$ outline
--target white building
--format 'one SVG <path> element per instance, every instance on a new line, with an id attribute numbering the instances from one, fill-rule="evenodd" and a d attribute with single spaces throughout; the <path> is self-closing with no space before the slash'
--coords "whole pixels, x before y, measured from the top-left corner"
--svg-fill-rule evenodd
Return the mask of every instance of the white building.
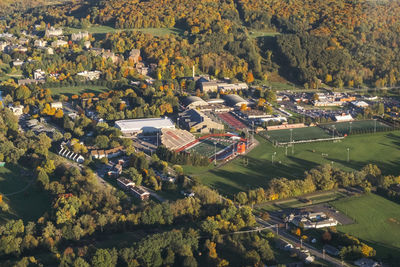
<path id="1" fill-rule="evenodd" d="M 45 72 L 40 69 L 35 70 L 33 73 L 35 81 L 36 80 L 37 80 L 45 79 Z"/>
<path id="2" fill-rule="evenodd" d="M 43 39 L 39 39 L 34 41 L 34 46 L 37 47 L 45 47 L 47 45 L 47 41 L 41 40 Z"/>
<path id="3" fill-rule="evenodd" d="M 59 109 L 63 109 L 63 105 L 62 102 L 54 102 L 50 104 L 51 106 L 51 108 Z"/>
<path id="4" fill-rule="evenodd" d="M 48 28 L 46 30 L 45 36 L 48 37 L 59 36 L 63 34 L 63 30 L 61 28 L 57 28 L 52 27 Z"/>
<path id="5" fill-rule="evenodd" d="M 67 42 L 63 40 L 56 40 L 58 41 L 53 41 L 51 45 L 53 47 L 63 47 L 68 46 L 68 42 Z"/>
<path id="6" fill-rule="evenodd" d="M 369 106 L 369 104 L 364 101 L 354 101 L 352 102 L 351 103 L 351 104 L 357 107 L 361 108 L 365 108 Z"/>
<path id="7" fill-rule="evenodd" d="M 15 114 L 13 115 L 20 116 L 23 114 L 23 110 L 24 106 L 20 105 L 18 106 L 9 106 L 9 109 Z"/>
<path id="8" fill-rule="evenodd" d="M 343 122 L 350 121 L 354 120 L 350 114 L 343 114 L 341 115 L 337 115 L 335 116 L 335 120 L 338 122 Z"/>
<path id="9" fill-rule="evenodd" d="M 13 66 L 22 66 L 24 63 L 25 62 L 19 59 L 18 59 L 14 61 L 13 62 Z"/>
<path id="10" fill-rule="evenodd" d="M 174 129 L 175 125 L 169 118 L 165 117 L 166 118 L 154 118 L 138 119 L 124 120 L 120 120 L 115 122 L 115 127 L 121 130 L 124 135 L 131 135 L 143 132 L 157 132 L 161 129 Z"/>
<path id="11" fill-rule="evenodd" d="M 73 33 L 71 36 L 71 40 L 74 41 L 79 41 L 83 39 L 87 39 L 89 38 L 89 34 L 86 30 L 86 32 Z"/>
<path id="12" fill-rule="evenodd" d="M 98 80 L 100 78 L 101 72 L 99 71 L 85 71 L 77 73 L 78 76 L 81 76 L 89 80 Z"/>

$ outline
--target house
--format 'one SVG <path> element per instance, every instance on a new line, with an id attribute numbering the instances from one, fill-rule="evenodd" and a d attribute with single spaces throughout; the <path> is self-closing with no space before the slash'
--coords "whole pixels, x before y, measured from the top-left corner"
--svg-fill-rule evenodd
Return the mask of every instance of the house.
<path id="1" fill-rule="evenodd" d="M 101 72 L 102 71 L 85 71 L 77 73 L 77 75 L 83 77 L 88 80 L 92 81 L 93 80 L 98 80 L 100 78 Z"/>
<path id="2" fill-rule="evenodd" d="M 33 73 L 35 81 L 36 80 L 37 80 L 45 79 L 45 72 L 40 69 L 35 70 Z"/>
<path id="3" fill-rule="evenodd" d="M 34 46 L 37 47 L 45 47 L 47 45 L 47 41 L 40 39 L 34 41 Z"/>
<path id="4" fill-rule="evenodd" d="M 24 113 L 23 112 L 24 106 L 23 105 L 20 105 L 16 106 L 9 106 L 9 109 L 15 114 L 13 115 L 20 116 Z"/>
<path id="5" fill-rule="evenodd" d="M 117 177 L 122 174 L 123 166 L 119 164 L 118 164 L 116 165 L 115 165 L 109 170 L 107 174 L 108 174 L 108 176 L 116 178 Z"/>
<path id="6" fill-rule="evenodd" d="M 63 109 L 63 105 L 62 102 L 54 102 L 50 104 L 51 106 L 51 108 L 59 109 Z"/>
<path id="7" fill-rule="evenodd" d="M 86 32 L 80 32 L 71 34 L 71 40 L 75 42 L 78 41 L 85 39 L 88 39 L 89 38 L 89 34 L 86 30 Z"/>
<path id="8" fill-rule="evenodd" d="M 25 62 L 19 59 L 16 60 L 12 62 L 12 63 L 14 67 L 18 66 L 22 66 L 24 63 Z"/>
<path id="9" fill-rule="evenodd" d="M 84 48 L 89 49 L 91 46 L 91 42 L 89 41 L 85 41 L 83 45 Z"/>
<path id="10" fill-rule="evenodd" d="M 55 40 L 57 41 L 53 41 L 51 45 L 51 46 L 56 48 L 59 47 L 64 47 L 68 46 L 68 42 L 67 42 L 63 40 Z"/>
<path id="11" fill-rule="evenodd" d="M 132 49 L 130 53 L 128 59 L 133 61 L 135 64 L 139 62 L 140 56 L 140 50 L 138 49 Z"/>
<path id="12" fill-rule="evenodd" d="M 47 37 L 55 37 L 60 36 L 64 33 L 63 32 L 62 28 L 58 28 L 50 27 L 51 28 L 46 28 L 45 35 Z"/>

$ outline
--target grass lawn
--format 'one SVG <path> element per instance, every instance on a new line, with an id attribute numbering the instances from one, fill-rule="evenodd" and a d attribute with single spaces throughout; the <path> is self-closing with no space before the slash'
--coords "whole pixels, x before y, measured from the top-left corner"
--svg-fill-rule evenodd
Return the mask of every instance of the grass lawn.
<path id="1" fill-rule="evenodd" d="M 69 96 L 76 94 L 89 93 L 95 93 L 95 94 L 103 92 L 108 90 L 108 88 L 104 86 L 92 85 L 83 85 L 81 86 L 77 86 L 59 87 L 55 87 L 49 88 L 51 91 L 53 96 L 57 96 L 61 94 Z"/>
<path id="2" fill-rule="evenodd" d="M 252 38 L 265 37 L 263 36 L 273 37 L 280 34 L 279 32 L 269 31 L 253 30 L 249 30 L 249 36 Z"/>
<path id="3" fill-rule="evenodd" d="M 398 131 L 349 136 L 340 142 L 321 142 L 295 145 L 293 156 L 290 146 L 287 151 L 288 155 L 285 155 L 285 147 L 273 147 L 271 143 L 261 137 L 257 137 L 260 144 L 245 156 L 248 160 L 248 166 L 242 156 L 238 158 L 216 170 L 211 163 L 208 167 L 200 167 L 184 166 L 184 170 L 187 174 L 198 177 L 206 184 L 218 190 L 223 194 L 231 196 L 235 193 L 241 191 L 259 187 L 266 187 L 270 179 L 278 177 L 285 177 L 289 179 L 302 178 L 305 171 L 322 164 L 332 164 L 346 171 L 358 170 L 370 163 L 378 165 L 382 170 L 384 174 L 400 174 L 400 155 L 399 151 L 400 145 L 400 132 Z M 347 163 L 347 148 L 349 148 L 350 161 Z M 275 151 L 274 166 L 271 161 Z M 323 158 L 321 154 L 325 154 Z"/>
<path id="4" fill-rule="evenodd" d="M 354 133 L 367 132 L 371 132 L 371 133 L 375 131 L 375 124 L 376 126 L 376 131 L 383 131 L 390 130 L 390 126 L 387 125 L 381 122 L 372 120 L 363 120 L 361 121 L 344 122 L 334 123 L 330 123 L 322 124 L 321 127 L 323 128 L 330 129 L 334 126 L 337 132 L 338 132 L 342 135 L 346 134 L 350 134 L 350 130 Z"/>
<path id="5" fill-rule="evenodd" d="M 385 257 L 390 253 L 393 255 L 400 255 L 400 205 L 375 194 L 366 194 L 359 197 L 354 197 L 341 200 L 332 203 L 337 209 L 345 213 L 356 221 L 355 224 L 337 227 L 339 231 L 345 232 L 364 240 L 375 248 L 379 257 Z"/>
<path id="6" fill-rule="evenodd" d="M 293 142 L 305 140 L 321 139 L 332 138 L 333 136 L 326 130 L 322 129 L 319 127 L 313 126 L 315 127 L 312 127 L 296 128 L 292 130 L 292 140 Z M 291 131 L 288 129 L 281 129 L 283 130 L 278 130 L 268 131 L 264 134 L 268 135 L 271 140 L 276 141 L 280 143 L 286 143 L 291 141 Z"/>
<path id="7" fill-rule="evenodd" d="M 102 34 L 113 33 L 123 31 L 139 31 L 157 36 L 163 36 L 169 34 L 181 35 L 183 32 L 183 30 L 174 27 L 170 28 L 147 28 L 125 29 L 118 29 L 108 26 L 100 25 L 98 26 L 93 26 L 89 28 L 85 29 L 81 29 L 73 28 L 68 27 L 64 28 L 67 32 L 74 33 L 82 32 L 87 31 L 92 34 Z"/>
<path id="8" fill-rule="evenodd" d="M 0 167 L 0 194 L 4 194 L 3 199 L 8 205 L 10 209 L 9 212 L 4 212 L 0 211 L 0 223 L 12 219 L 17 219 L 21 218 L 25 221 L 36 220 L 46 212 L 50 205 L 50 200 L 46 193 L 37 188 L 34 182 L 28 187 L 33 178 L 20 171 L 25 169 L 18 165 L 7 165 L 4 167 Z M 7 196 L 9 194 L 23 190 L 26 188 L 23 192 Z"/>

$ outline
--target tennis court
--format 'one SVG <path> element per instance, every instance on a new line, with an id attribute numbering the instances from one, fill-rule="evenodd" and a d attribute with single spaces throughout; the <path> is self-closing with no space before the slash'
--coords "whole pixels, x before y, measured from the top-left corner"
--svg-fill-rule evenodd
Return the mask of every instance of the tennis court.
<path id="1" fill-rule="evenodd" d="M 312 126 L 314 127 L 309 127 L 289 129 L 276 130 L 264 132 L 264 134 L 271 142 L 284 143 L 304 141 L 310 140 L 311 141 L 321 139 L 325 139 L 333 137 L 328 130 Z"/>
<path id="2" fill-rule="evenodd" d="M 335 131 L 341 135 L 357 134 L 378 132 L 387 131 L 391 130 L 391 127 L 379 121 L 375 120 L 364 120 L 360 121 L 343 122 L 323 124 L 319 125 L 321 128 L 328 129 L 332 130 L 334 126 Z"/>

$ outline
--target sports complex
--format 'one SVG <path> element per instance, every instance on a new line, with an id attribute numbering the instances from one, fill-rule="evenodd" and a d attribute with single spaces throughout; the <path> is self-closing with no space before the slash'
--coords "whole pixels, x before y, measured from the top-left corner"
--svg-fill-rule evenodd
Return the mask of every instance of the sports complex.
<path id="1" fill-rule="evenodd" d="M 309 126 L 298 128 L 263 131 L 259 134 L 272 142 L 271 143 L 278 146 L 291 144 L 324 141 L 333 141 L 340 140 L 349 135 L 354 134 L 373 133 L 394 130 L 392 126 L 386 123 L 376 120 L 363 120 L 359 121 L 340 122 L 332 123 L 320 124 L 317 126 Z"/>
<path id="2" fill-rule="evenodd" d="M 176 152 L 180 152 L 184 151 L 190 153 L 197 153 L 201 155 L 209 157 L 211 161 L 216 158 L 218 160 L 226 160 L 238 154 L 242 154 L 246 151 L 247 143 L 247 139 L 231 134 L 210 134 L 201 137 L 176 150 Z"/>

